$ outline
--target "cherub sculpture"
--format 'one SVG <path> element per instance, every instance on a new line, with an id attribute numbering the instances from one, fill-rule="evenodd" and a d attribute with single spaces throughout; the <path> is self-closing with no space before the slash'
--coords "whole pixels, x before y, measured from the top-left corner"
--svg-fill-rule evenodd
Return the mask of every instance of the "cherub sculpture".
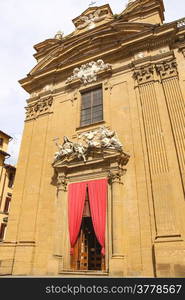
<path id="1" fill-rule="evenodd" d="M 102 126 L 99 131 L 100 135 L 100 143 L 102 148 L 106 148 L 113 149 L 120 151 L 122 151 L 122 145 L 118 139 L 116 135 L 115 131 L 111 131 L 106 128 L 103 126 Z"/>
<path id="2" fill-rule="evenodd" d="M 89 149 L 100 147 L 100 144 L 95 138 L 98 132 L 99 131 L 88 131 L 90 132 L 83 133 L 78 137 L 83 138 L 86 144 L 88 149 Z"/>

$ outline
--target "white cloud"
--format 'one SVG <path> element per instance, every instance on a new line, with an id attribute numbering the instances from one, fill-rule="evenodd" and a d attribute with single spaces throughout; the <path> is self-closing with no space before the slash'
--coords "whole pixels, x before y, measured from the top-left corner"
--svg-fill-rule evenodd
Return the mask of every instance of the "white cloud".
<path id="1" fill-rule="evenodd" d="M 0 129 L 15 137 L 20 136 L 22 133 L 24 122 L 24 108 L 28 95 L 19 85 L 18 80 L 24 77 L 32 69 L 36 62 L 33 56 L 34 50 L 32 46 L 48 38 L 52 38 L 58 30 L 62 30 L 66 35 L 75 29 L 71 20 L 82 13 L 88 6 L 91 0 L 33 0 L 29 1 L 21 0 L 0 0 L 0 43 L 1 47 L 0 52 L 1 61 L 0 76 L 1 80 L 0 99 Z M 184 0 L 165 0 L 166 12 L 166 20 L 167 22 L 184 17 Z M 96 3 L 97 6 L 109 3 L 114 13 L 120 13 L 125 7 L 127 0 L 97 0 Z M 14 153 L 14 158 L 17 150 L 12 150 Z M 17 147 L 12 142 L 13 148 Z"/>
<path id="2" fill-rule="evenodd" d="M 22 135 L 20 134 L 15 134 L 11 137 L 14 138 L 10 141 L 8 149 L 8 153 L 12 156 L 6 160 L 6 163 L 14 165 L 16 165 L 17 160 L 19 152 L 20 146 Z"/>

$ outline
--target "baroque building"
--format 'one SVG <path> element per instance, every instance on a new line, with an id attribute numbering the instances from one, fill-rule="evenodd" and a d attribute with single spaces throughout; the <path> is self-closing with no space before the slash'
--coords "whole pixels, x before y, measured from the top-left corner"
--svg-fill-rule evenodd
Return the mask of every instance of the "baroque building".
<path id="1" fill-rule="evenodd" d="M 185 19 L 177 20 L 170 23 L 164 23 L 164 5 L 162 0 L 130 0 L 125 8 L 119 15 L 114 15 L 109 5 L 90 7 L 73 20 L 75 31 L 65 37 L 60 31 L 54 37 L 34 46 L 37 64 L 24 79 L 20 80 L 20 85 L 31 95 L 27 101 L 25 125 L 19 158 L 15 183 L 14 200 L 12 204 L 8 228 L 5 241 L 0 244 L 0 275 L 31 275 L 71 277 L 78 276 L 145 277 L 185 277 L 185 204 L 184 200 L 185 188 Z"/>
<path id="2" fill-rule="evenodd" d="M 0 130 L 0 243 L 4 241 L 6 234 L 6 232 L 10 206 L 12 198 L 12 194 L 16 168 L 15 166 L 5 163 L 5 160 L 11 156 L 7 153 L 7 152 L 9 141 L 11 141 L 12 137 Z"/>

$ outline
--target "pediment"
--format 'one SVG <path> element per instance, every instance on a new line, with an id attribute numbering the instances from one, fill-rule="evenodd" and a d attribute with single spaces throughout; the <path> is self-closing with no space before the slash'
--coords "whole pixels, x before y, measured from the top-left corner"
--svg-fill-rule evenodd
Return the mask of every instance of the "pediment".
<path id="1" fill-rule="evenodd" d="M 100 23 L 104 22 L 108 19 L 109 19 L 113 18 L 113 14 L 109 4 L 107 4 L 102 6 L 96 7 L 90 7 L 84 11 L 81 15 L 72 20 L 77 30 L 81 30 L 85 29 L 87 30 L 91 29 L 95 27 Z"/>
<path id="2" fill-rule="evenodd" d="M 66 157 L 57 161 L 52 165 L 54 169 L 67 169 L 82 168 L 86 167 L 87 168 L 92 168 L 92 166 L 97 164 L 99 165 L 100 163 L 105 164 L 106 161 L 110 162 L 110 160 L 119 162 L 120 166 L 126 166 L 128 162 L 130 157 L 127 153 L 121 152 L 121 153 L 115 150 L 107 149 L 102 152 L 103 151 L 90 151 L 89 155 L 88 156 L 88 160 L 85 162 L 75 157 Z"/>
<path id="3" fill-rule="evenodd" d="M 124 22 L 123 20 L 118 20 L 113 22 L 112 22 L 107 26 L 96 30 L 89 35 L 84 35 L 77 36 L 63 42 L 62 41 L 55 43 L 50 42 L 48 50 L 46 44 L 43 43 L 43 48 L 45 45 L 45 52 L 47 52 L 46 56 L 31 70 L 30 74 L 33 75 L 38 72 L 43 71 L 49 69 L 56 68 L 59 66 L 66 66 L 70 63 L 76 63 L 84 57 L 84 60 L 87 56 L 92 57 L 93 54 L 104 51 L 102 49 L 110 49 L 116 45 L 118 40 L 120 44 L 127 40 L 127 39 L 134 38 L 134 36 L 138 36 L 139 33 L 152 32 L 153 25 L 149 24 Z"/>

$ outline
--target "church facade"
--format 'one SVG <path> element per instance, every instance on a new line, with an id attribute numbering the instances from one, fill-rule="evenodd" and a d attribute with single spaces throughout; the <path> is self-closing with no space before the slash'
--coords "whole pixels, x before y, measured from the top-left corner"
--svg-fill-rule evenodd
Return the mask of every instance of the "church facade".
<path id="1" fill-rule="evenodd" d="M 183 19 L 164 24 L 164 5 L 162 0 L 130 0 L 125 9 L 119 15 L 114 15 L 109 5 L 90 7 L 74 20 L 75 30 L 66 37 L 59 31 L 55 37 L 35 45 L 37 64 L 20 84 L 31 95 L 27 101 L 25 124 L 16 175 L 14 193 L 5 240 L 0 245 L 0 275 L 79 277 L 83 276 L 138 277 L 185 277 L 185 137 L 185 23 Z"/>

